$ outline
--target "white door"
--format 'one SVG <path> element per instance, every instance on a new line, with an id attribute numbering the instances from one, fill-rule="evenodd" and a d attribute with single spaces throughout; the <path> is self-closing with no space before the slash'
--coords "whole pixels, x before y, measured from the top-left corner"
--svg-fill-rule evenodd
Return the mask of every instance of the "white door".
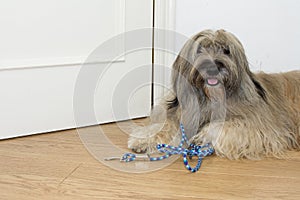
<path id="1" fill-rule="evenodd" d="M 152 37 L 151 33 L 152 21 L 152 0 L 89 0 L 85 1 L 75 0 L 48 0 L 44 1 L 34 0 L 21 1 L 20 0 L 0 1 L 0 92 L 0 139 L 59 130 L 144 116 L 148 115 L 150 109 L 151 93 L 151 49 Z"/>

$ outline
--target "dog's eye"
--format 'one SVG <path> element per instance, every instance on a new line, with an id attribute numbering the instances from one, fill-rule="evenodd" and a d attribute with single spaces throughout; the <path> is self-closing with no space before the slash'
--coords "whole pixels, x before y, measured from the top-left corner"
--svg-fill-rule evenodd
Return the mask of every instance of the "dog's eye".
<path id="1" fill-rule="evenodd" d="M 225 48 L 224 47 L 223 52 L 225 55 L 229 55 L 230 53 L 230 52 L 229 48 Z"/>
<path id="2" fill-rule="evenodd" d="M 202 52 L 202 46 L 200 45 L 198 45 L 197 50 L 197 54 L 203 53 Z"/>
<path id="3" fill-rule="evenodd" d="M 219 71 L 221 71 L 225 69 L 225 67 L 223 63 L 219 61 L 215 61 L 215 63 L 217 66 Z"/>

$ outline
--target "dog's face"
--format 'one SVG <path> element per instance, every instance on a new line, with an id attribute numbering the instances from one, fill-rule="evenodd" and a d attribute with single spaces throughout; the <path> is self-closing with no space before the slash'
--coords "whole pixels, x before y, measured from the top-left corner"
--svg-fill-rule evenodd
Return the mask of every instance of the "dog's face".
<path id="1" fill-rule="evenodd" d="M 186 78 L 191 85 L 203 90 L 208 96 L 207 89 L 224 87 L 226 91 L 230 91 L 234 92 L 240 85 L 241 79 L 243 73 L 250 73 L 247 61 L 242 44 L 240 42 L 235 36 L 230 33 L 223 30 L 214 31 L 206 30 L 199 33 L 189 40 L 184 46 L 174 64 L 174 70 L 175 70 Z M 176 74 L 173 78 L 174 83 L 176 83 Z"/>
<path id="2" fill-rule="evenodd" d="M 248 105 L 254 102 L 261 102 L 262 99 L 267 102 L 266 92 L 254 74 L 250 71 L 244 49 L 240 41 L 232 34 L 223 30 L 214 31 L 210 30 L 206 30 L 197 34 L 186 42 L 176 59 L 173 65 L 172 78 L 173 94 L 167 104 L 168 111 L 170 116 L 176 115 L 180 121 L 184 124 L 190 138 L 199 131 L 199 128 L 212 121 L 221 121 L 226 118 L 230 118 L 231 114 L 236 115 L 235 109 L 226 109 L 229 108 L 234 108 L 239 105 Z"/>

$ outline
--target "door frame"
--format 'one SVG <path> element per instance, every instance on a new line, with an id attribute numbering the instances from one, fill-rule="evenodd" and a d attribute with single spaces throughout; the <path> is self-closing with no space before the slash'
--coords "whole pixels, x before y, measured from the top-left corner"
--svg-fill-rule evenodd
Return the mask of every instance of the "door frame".
<path id="1" fill-rule="evenodd" d="M 154 35 L 153 33 L 154 38 L 153 69 L 153 82 L 154 88 L 152 96 L 152 104 L 155 105 L 159 103 L 161 98 L 167 94 L 167 90 L 157 85 L 158 84 L 164 85 L 164 86 L 168 85 L 169 75 L 168 70 L 166 69 L 166 65 L 170 67 L 174 59 L 174 55 L 170 55 L 170 54 L 162 50 L 168 50 L 174 52 L 175 50 L 175 38 L 173 34 L 170 35 L 168 31 L 174 31 L 176 26 L 175 16 L 176 14 L 176 1 L 172 0 L 154 0 Z M 160 49 L 156 48 L 158 45 Z"/>

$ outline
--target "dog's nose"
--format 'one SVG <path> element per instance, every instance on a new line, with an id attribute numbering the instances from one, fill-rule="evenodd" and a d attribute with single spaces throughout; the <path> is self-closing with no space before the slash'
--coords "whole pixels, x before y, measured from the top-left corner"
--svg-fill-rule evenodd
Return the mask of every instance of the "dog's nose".
<path id="1" fill-rule="evenodd" d="M 216 68 L 211 68 L 207 70 L 207 74 L 210 76 L 215 76 L 219 74 L 219 70 Z"/>

